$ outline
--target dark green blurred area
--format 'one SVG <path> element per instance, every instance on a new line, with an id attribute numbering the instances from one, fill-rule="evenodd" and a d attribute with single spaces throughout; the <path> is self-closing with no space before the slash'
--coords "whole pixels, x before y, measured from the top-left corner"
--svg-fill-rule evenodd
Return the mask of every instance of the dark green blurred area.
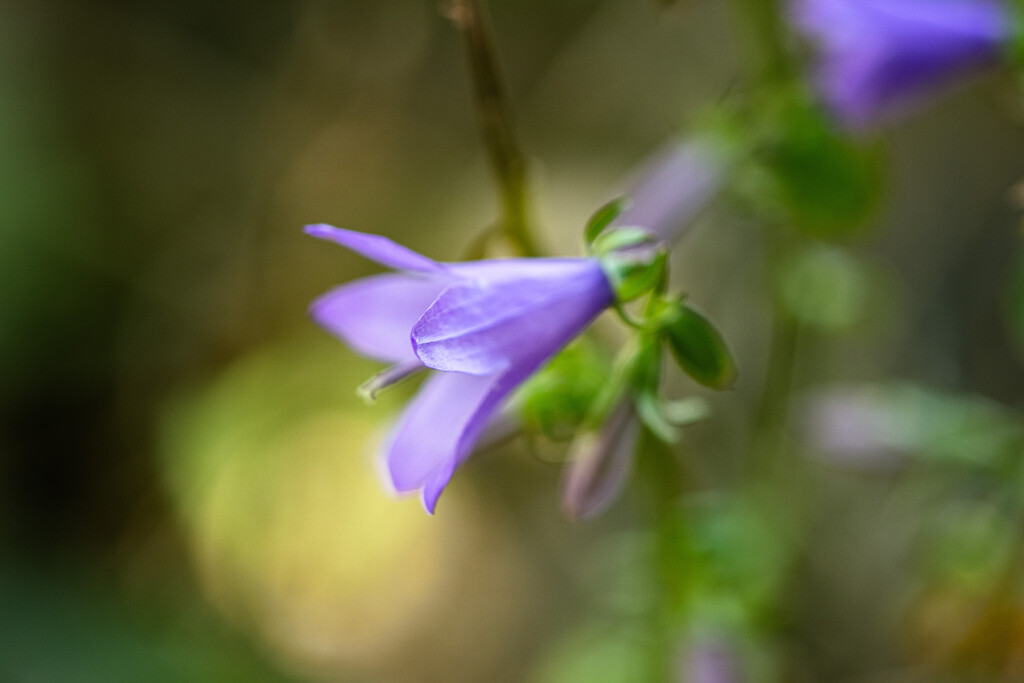
<path id="1" fill-rule="evenodd" d="M 319 221 L 390 236 L 436 259 L 453 259 L 497 217 L 496 195 L 477 134 L 459 36 L 431 0 L 323 0 L 263 2 L 12 0 L 0 6 L 0 668 L 0 681 L 561 681 L 629 678 L 640 627 L 618 615 L 641 609 L 651 589 L 630 560 L 644 557 L 642 488 L 593 525 L 573 526 L 559 518 L 555 459 L 516 442 L 467 469 L 430 519 L 411 501 L 391 502 L 375 478 L 372 452 L 408 391 L 367 408 L 354 397 L 354 387 L 376 370 L 316 329 L 304 315 L 309 300 L 338 283 L 374 271 L 364 260 L 303 235 L 300 226 Z M 675 256 L 675 280 L 722 326 L 741 372 L 735 391 L 711 398 L 716 414 L 687 437 L 713 482 L 730 483 L 741 468 L 750 412 L 767 372 L 770 300 L 775 287 L 814 340 L 795 375 L 805 384 L 906 379 L 950 392 L 982 395 L 1018 410 L 1024 397 L 1024 262 L 1010 188 L 1024 176 L 1024 135 L 1001 82 L 982 82 L 885 135 L 882 197 L 868 232 L 852 247 L 810 243 L 781 282 L 773 280 L 764 235 L 746 214 L 721 207 L 699 223 Z M 630 168 L 725 94 L 739 77 L 741 56 L 727 6 L 714 0 L 502 0 L 488 3 L 531 169 L 544 242 L 557 254 L 577 254 L 585 221 Z M 784 593 L 798 616 L 786 624 L 800 665 L 790 680 L 861 680 L 907 656 L 892 640 L 891 605 L 907 601 L 905 540 L 937 505 L 934 490 L 823 467 L 798 503 L 821 513 L 800 551 L 809 579 L 802 593 Z M 785 516 L 786 497 L 770 501 Z"/>

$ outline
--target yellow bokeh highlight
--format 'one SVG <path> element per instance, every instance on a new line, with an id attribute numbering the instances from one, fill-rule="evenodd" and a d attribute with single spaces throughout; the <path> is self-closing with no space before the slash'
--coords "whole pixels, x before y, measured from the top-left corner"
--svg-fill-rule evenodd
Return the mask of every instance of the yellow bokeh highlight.
<path id="1" fill-rule="evenodd" d="M 335 348 L 321 356 L 316 347 L 296 346 L 265 350 L 237 362 L 207 387 L 169 406 L 164 428 L 166 479 L 178 508 L 205 592 L 223 614 L 264 641 L 286 666 L 313 678 L 328 680 L 352 671 L 381 680 L 416 680 L 416 672 L 429 663 L 442 671 L 453 662 L 463 675 L 472 675 L 475 659 L 483 666 L 503 645 L 503 629 L 519 629 L 525 604 L 516 597 L 518 584 L 527 578 L 501 523 L 495 524 L 468 488 L 457 486 L 445 493 L 437 517 L 427 516 L 415 496 L 398 500 L 386 491 L 374 461 L 401 395 L 378 407 L 366 407 L 351 393 L 368 366 L 357 359 L 345 365 L 341 379 L 332 374 L 343 354 Z M 484 641 L 478 626 L 498 620 Z M 469 645 L 474 654 L 456 658 Z"/>

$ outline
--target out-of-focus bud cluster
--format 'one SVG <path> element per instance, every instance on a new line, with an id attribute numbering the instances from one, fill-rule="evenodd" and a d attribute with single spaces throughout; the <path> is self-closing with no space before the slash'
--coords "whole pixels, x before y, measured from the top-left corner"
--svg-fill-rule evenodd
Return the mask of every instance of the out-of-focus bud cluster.
<path id="1" fill-rule="evenodd" d="M 625 200 L 616 200 L 598 210 L 584 231 L 589 251 L 600 259 L 617 298 L 616 308 L 634 336 L 620 351 L 600 390 L 595 393 L 579 425 L 580 429 L 568 453 L 569 462 L 563 481 L 563 509 L 572 520 L 591 517 L 604 510 L 621 490 L 630 471 L 641 424 L 659 439 L 670 442 L 678 439 L 678 428 L 705 415 L 706 410 L 700 403 L 667 403 L 659 394 L 663 353 L 666 346 L 683 370 L 700 384 L 717 389 L 729 389 L 735 377 L 735 362 L 719 331 L 705 318 L 684 303 L 683 297 L 668 297 L 668 258 L 664 244 L 655 234 L 641 227 L 622 226 L 619 219 Z M 520 401 L 532 414 L 530 422 L 542 425 L 550 421 L 536 407 L 549 404 L 555 414 L 563 412 L 558 406 L 580 406 L 573 383 L 564 381 L 563 367 L 571 363 L 557 360 L 524 388 L 525 397 Z M 567 388 L 561 396 L 543 389 L 558 386 Z M 651 215 L 663 216 L 680 212 L 659 210 Z M 664 175 L 655 173 L 659 183 Z"/>

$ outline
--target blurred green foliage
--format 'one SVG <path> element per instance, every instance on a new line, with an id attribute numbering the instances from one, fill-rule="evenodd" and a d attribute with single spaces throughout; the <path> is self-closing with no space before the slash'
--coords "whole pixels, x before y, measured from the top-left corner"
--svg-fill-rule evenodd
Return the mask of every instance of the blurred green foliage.
<path id="1" fill-rule="evenodd" d="M 834 332 L 848 330 L 864 320 L 868 315 L 874 279 L 866 266 L 839 248 L 820 245 L 810 245 L 788 256 L 779 269 L 779 294 L 784 310 L 797 321 L 815 329 Z"/>
<path id="2" fill-rule="evenodd" d="M 0 670 L 0 676 L 9 681 L 72 681 L 83 683 L 127 683 L 140 680 L 171 683 L 188 680 L 200 683 L 269 683 L 288 679 L 273 672 L 266 661 L 217 625 L 211 614 L 178 614 L 168 623 L 164 615 L 125 604 L 124 597 L 104 584 L 59 574 L 31 572 L 27 567 L 5 567 L 0 574 Z"/>
<path id="3" fill-rule="evenodd" d="M 753 139 L 755 171 L 764 175 L 757 200 L 776 210 L 784 220 L 810 236 L 828 239 L 841 239 L 864 233 L 879 202 L 882 177 L 881 154 L 876 146 L 850 138 L 837 131 L 823 111 L 801 90 L 768 93 L 755 106 L 752 124 L 747 132 Z"/>
<path id="4" fill-rule="evenodd" d="M 570 438 L 584 422 L 594 401 L 610 377 L 612 367 L 609 360 L 587 337 L 575 341 L 560 353 L 539 372 L 530 377 L 519 389 L 515 397 L 515 412 L 529 430 L 541 433 L 552 439 L 563 440 Z"/>

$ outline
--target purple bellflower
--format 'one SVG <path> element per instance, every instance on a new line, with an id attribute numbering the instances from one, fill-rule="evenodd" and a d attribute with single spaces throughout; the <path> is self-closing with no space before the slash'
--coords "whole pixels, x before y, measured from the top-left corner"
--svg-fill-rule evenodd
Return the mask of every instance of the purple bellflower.
<path id="1" fill-rule="evenodd" d="M 439 496 L 457 469 L 500 422 L 498 412 L 511 393 L 615 301 L 618 283 L 598 258 L 537 258 L 438 263 L 382 237 L 318 224 L 306 227 L 307 234 L 337 243 L 398 272 L 371 276 L 341 286 L 316 299 L 310 307 L 311 318 L 360 354 L 392 364 L 363 386 L 368 395 L 426 367 L 440 371 L 426 380 L 394 428 L 384 452 L 385 470 L 393 488 L 401 493 L 419 490 L 425 509 L 433 513 Z M 702 138 L 668 144 L 628 184 L 632 201 L 610 226 L 640 228 L 656 242 L 670 243 L 681 237 L 682 229 L 711 201 L 726 179 L 731 149 Z M 563 505 L 572 518 L 585 518 L 598 513 L 612 501 L 629 472 L 638 426 L 633 410 L 622 409 L 609 419 L 610 424 L 576 450 Z M 620 250 L 621 263 L 645 264 L 655 246 L 648 244 Z"/>
<path id="2" fill-rule="evenodd" d="M 459 263 L 438 263 L 382 237 L 318 224 L 306 227 L 307 234 L 337 243 L 398 272 L 374 275 L 341 286 L 316 299 L 309 310 L 313 319 L 362 355 L 394 364 L 368 383 L 371 393 L 425 367 L 441 371 L 427 379 L 394 428 L 384 455 L 387 473 L 396 492 L 420 491 L 424 507 L 432 513 L 439 497 L 456 470 L 468 458 L 486 426 L 509 394 L 615 301 L 612 287 L 599 261 L 594 258 L 542 258 L 490 260 Z"/>
<path id="3" fill-rule="evenodd" d="M 841 121 L 852 128 L 864 128 L 876 120 L 899 112 L 959 77 L 972 73 L 997 61 L 1006 41 L 1010 38 L 1012 23 L 1007 8 L 997 0 L 792 0 L 793 22 L 817 44 L 820 58 L 815 75 L 816 85 L 826 104 Z"/>

